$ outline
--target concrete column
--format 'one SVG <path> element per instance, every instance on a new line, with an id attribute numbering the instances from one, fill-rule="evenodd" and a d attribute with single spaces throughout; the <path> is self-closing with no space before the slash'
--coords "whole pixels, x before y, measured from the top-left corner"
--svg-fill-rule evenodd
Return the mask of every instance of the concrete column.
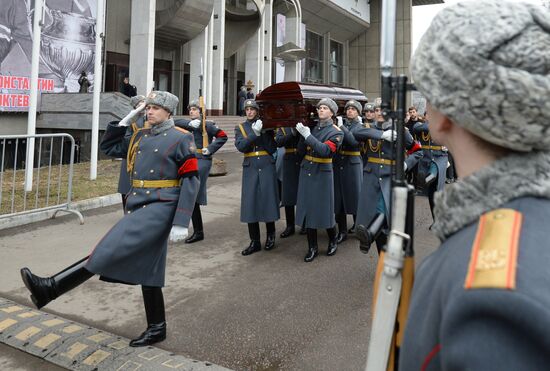
<path id="1" fill-rule="evenodd" d="M 173 57 L 172 72 L 172 93 L 180 99 L 180 103 L 177 109 L 176 114 L 180 114 L 183 112 L 183 108 L 184 102 L 182 102 L 183 90 L 184 68 L 184 47 L 180 46 L 173 51 L 174 59 Z"/>
<path id="2" fill-rule="evenodd" d="M 349 75 L 349 56 L 350 44 L 349 40 L 346 40 L 343 45 L 343 82 L 344 86 L 350 86 Z"/>
<path id="3" fill-rule="evenodd" d="M 234 54 L 228 58 L 227 68 L 228 72 L 227 79 L 227 87 L 228 91 L 227 98 L 227 115 L 237 115 L 237 95 L 238 91 L 237 82 L 237 73 L 236 58 L 236 54 Z"/>
<path id="4" fill-rule="evenodd" d="M 329 84 L 331 83 L 330 78 L 330 32 L 328 32 L 323 35 L 323 83 L 325 84 Z"/>
<path id="5" fill-rule="evenodd" d="M 286 14 L 285 37 L 285 42 L 291 42 L 298 46 L 302 45 L 301 44 L 301 17 L 296 10 L 291 10 Z M 301 80 L 299 64 L 299 61 L 285 61 L 285 81 L 299 81 Z"/>
<path id="6" fill-rule="evenodd" d="M 272 0 L 267 0 L 265 3 L 263 18 L 263 61 L 262 59 L 263 67 L 263 81 L 261 81 L 258 87 L 258 91 L 264 89 L 272 84 L 272 62 L 273 40 L 273 25 L 272 16 L 273 4 Z"/>
<path id="7" fill-rule="evenodd" d="M 208 89 L 207 89 L 209 81 L 209 70 L 208 45 L 209 25 L 200 34 L 189 42 L 190 70 L 189 97 L 190 101 L 198 99 L 199 95 L 200 79 L 199 77 L 201 73 L 201 59 L 204 78 L 203 85 L 203 93 L 205 96 L 205 104 L 208 108 L 208 99 L 206 99 L 210 94 Z"/>
<path id="8" fill-rule="evenodd" d="M 257 31 L 248 41 L 246 45 L 245 58 L 245 85 L 249 80 L 255 85 L 252 90 L 256 96 L 261 81 L 263 81 L 261 70 L 263 62 L 262 54 L 261 49 L 262 51 L 263 38 L 261 34 L 263 29 L 262 24 Z"/>
<path id="9" fill-rule="evenodd" d="M 224 59 L 225 23 L 225 0 L 216 0 L 214 6 L 213 15 L 209 24 L 210 42 L 209 46 L 211 55 L 209 63 L 211 70 L 209 75 L 211 78 L 209 82 L 210 90 L 207 94 L 210 98 L 207 110 L 208 115 L 216 116 L 223 115 Z"/>
<path id="10" fill-rule="evenodd" d="M 131 4 L 131 18 L 130 51 L 129 76 L 130 83 L 136 86 L 138 94 L 146 95 L 152 90 L 153 86 L 154 53 L 155 47 L 154 43 L 155 29 L 155 18 L 156 2 L 148 0 L 133 0 Z"/>

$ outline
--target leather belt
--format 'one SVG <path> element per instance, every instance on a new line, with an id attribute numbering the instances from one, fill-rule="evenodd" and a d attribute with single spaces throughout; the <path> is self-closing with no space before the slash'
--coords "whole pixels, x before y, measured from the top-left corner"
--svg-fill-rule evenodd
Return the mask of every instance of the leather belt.
<path id="1" fill-rule="evenodd" d="M 393 160 L 385 159 L 383 158 L 369 157 L 367 161 L 371 163 L 381 164 L 386 165 L 395 165 L 395 161 Z"/>
<path id="2" fill-rule="evenodd" d="M 244 157 L 248 157 L 265 156 L 269 156 L 270 154 L 266 151 L 256 151 L 254 152 L 250 152 L 244 153 Z"/>
<path id="3" fill-rule="evenodd" d="M 421 149 L 436 150 L 442 150 L 442 146 L 425 145 L 421 145 Z"/>
<path id="4" fill-rule="evenodd" d="M 304 156 L 305 160 L 318 163 L 332 163 L 332 158 L 323 158 L 315 157 L 308 155 Z"/>
<path id="5" fill-rule="evenodd" d="M 359 156 L 361 155 L 360 151 L 351 151 L 341 150 L 338 152 L 340 155 L 351 156 Z"/>
<path id="6" fill-rule="evenodd" d="M 168 180 L 133 180 L 132 182 L 132 186 L 138 188 L 165 188 L 176 187 L 180 186 L 180 180 L 178 179 L 172 179 Z"/>

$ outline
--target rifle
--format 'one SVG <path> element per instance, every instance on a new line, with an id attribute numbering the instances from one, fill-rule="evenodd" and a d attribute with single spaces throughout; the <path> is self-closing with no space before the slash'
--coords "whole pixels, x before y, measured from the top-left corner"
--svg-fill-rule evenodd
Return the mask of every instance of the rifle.
<path id="1" fill-rule="evenodd" d="M 407 82 L 407 77 L 403 75 L 392 77 L 392 70 L 394 58 L 395 36 L 396 0 L 382 0 L 381 74 L 382 101 L 381 106 L 385 119 L 391 119 L 396 128 L 397 134 L 394 151 L 395 165 L 393 176 L 390 208 L 389 235 L 388 242 L 380 253 L 374 286 L 373 319 L 366 366 L 366 371 L 397 370 L 397 362 L 405 328 L 414 276 L 414 254 L 413 243 L 414 221 L 414 189 L 407 184 L 404 167 L 405 155 L 405 138 L 406 92 L 415 88 Z M 361 242 L 361 250 L 366 251 L 384 225 L 384 217 L 379 215 L 368 227 L 358 226 L 358 236 Z"/>
<path id="2" fill-rule="evenodd" d="M 208 142 L 208 134 L 206 130 L 206 115 L 204 99 L 202 90 L 203 82 L 203 62 L 201 57 L 200 67 L 199 84 L 199 103 L 201 115 L 202 135 L 202 140 L 203 144 L 202 148 L 207 148 L 209 143 Z"/>

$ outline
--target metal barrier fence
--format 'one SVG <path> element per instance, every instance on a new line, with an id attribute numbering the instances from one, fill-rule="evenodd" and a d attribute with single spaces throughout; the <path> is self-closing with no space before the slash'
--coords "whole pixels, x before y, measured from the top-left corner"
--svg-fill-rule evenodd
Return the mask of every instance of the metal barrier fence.
<path id="1" fill-rule="evenodd" d="M 75 140 L 70 134 L 37 134 L 35 135 L 8 135 L 0 136 L 0 223 L 5 219 L 20 215 L 33 213 L 41 211 L 55 210 L 52 219 L 61 211 L 76 214 L 81 224 L 85 223 L 82 214 L 77 210 L 71 208 L 74 154 L 75 150 Z M 27 143 L 34 141 L 34 166 L 32 180 L 32 190 L 27 191 L 25 185 L 27 181 L 25 170 L 26 151 Z"/>

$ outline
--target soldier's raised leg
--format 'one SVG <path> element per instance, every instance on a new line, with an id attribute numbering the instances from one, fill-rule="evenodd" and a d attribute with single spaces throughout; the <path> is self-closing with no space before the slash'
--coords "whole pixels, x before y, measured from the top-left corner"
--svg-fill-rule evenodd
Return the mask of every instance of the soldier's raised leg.
<path id="1" fill-rule="evenodd" d="M 94 274 L 84 268 L 89 258 L 87 257 L 70 266 L 58 273 L 50 277 L 41 277 L 34 274 L 26 267 L 20 270 L 21 276 L 24 283 L 27 288 L 31 293 L 31 299 L 35 306 L 39 309 L 60 296 L 78 286 L 93 276 Z"/>

